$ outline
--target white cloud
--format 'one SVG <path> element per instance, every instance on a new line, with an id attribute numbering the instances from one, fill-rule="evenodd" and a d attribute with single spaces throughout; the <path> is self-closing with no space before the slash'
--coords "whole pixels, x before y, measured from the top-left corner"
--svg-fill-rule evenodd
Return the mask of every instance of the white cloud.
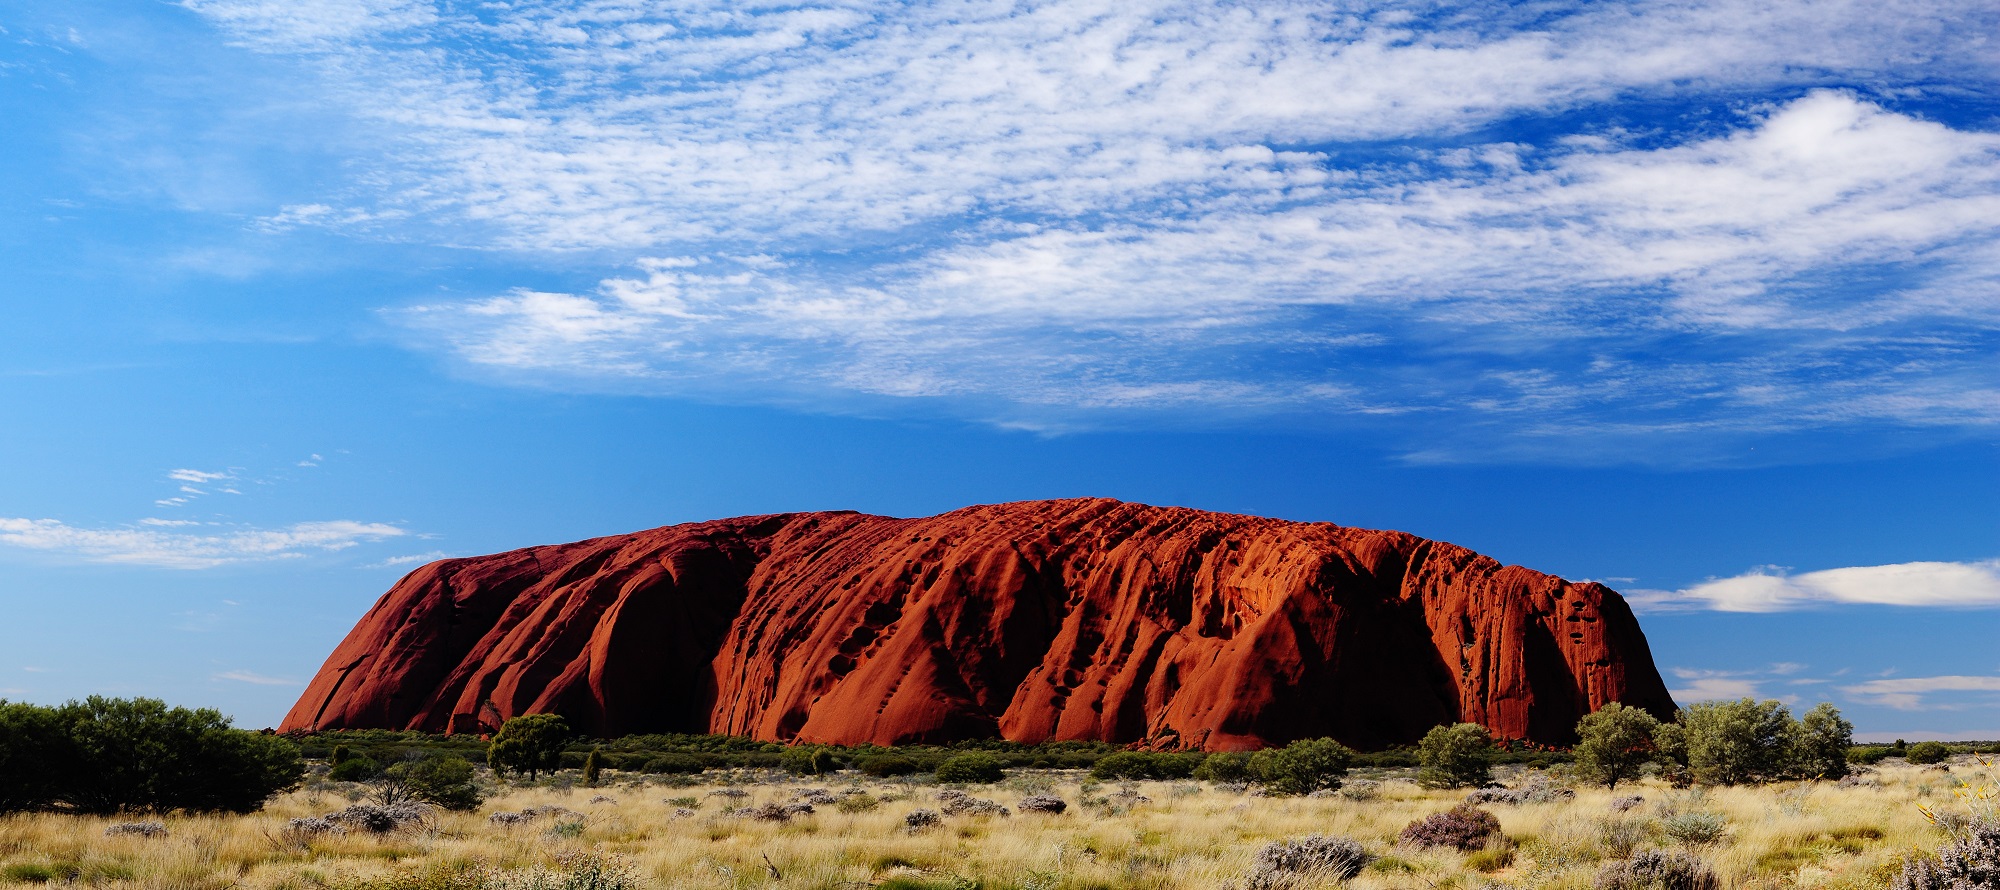
<path id="1" fill-rule="evenodd" d="M 1691 680 L 1685 686 L 1670 689 L 1669 693 L 1677 702 L 1686 703 L 1715 700 L 1731 700 L 1745 698 L 1760 698 L 1758 682 L 1754 680 L 1731 676 L 1710 676 Z"/>
<path id="2" fill-rule="evenodd" d="M 1331 8 L 1323 4 L 1089 3 L 1017 5 L 835 3 L 774 9 L 701 2 L 654 10 L 618 0 L 507 4 L 474 14 L 421 2 L 188 1 L 252 48 L 308 58 L 328 94 L 382 134 L 359 190 L 278 209 L 265 223 L 536 251 L 595 250 L 631 263 L 584 294 L 526 289 L 400 315 L 469 364 L 525 382 L 798 401 L 944 399 L 1006 424 L 1056 429 L 1130 411 L 1358 418 L 1493 417 L 1495 426 L 1465 432 L 1491 453 L 1495 429 L 1527 447 L 1629 453 L 1606 442 L 1869 424 L 1985 429 L 2000 422 L 2000 394 L 1987 365 L 2000 311 L 2000 137 L 1884 106 L 1905 85 L 1988 83 L 1997 64 L 1990 4 L 1644 2 L 1614 6 Z M 1483 132 L 1512 118 L 1713 96 L 1703 110 L 1761 94 L 1771 101 L 1716 119 L 1554 126 L 1554 136 Z"/>
<path id="3" fill-rule="evenodd" d="M 242 529 L 204 533 L 170 531 L 158 525 L 135 528 L 88 529 L 75 527 L 50 519 L 0 518 L 0 544 L 31 550 L 55 553 L 90 561 L 182 569 L 198 569 L 265 560 L 299 558 L 313 552 L 339 551 L 361 544 L 404 536 L 406 531 L 391 525 L 342 520 L 298 523 L 278 529 Z"/>
<path id="4" fill-rule="evenodd" d="M 244 670 L 233 670 L 213 674 L 213 679 L 248 683 L 258 685 L 281 686 L 289 686 L 294 687 L 304 685 L 299 681 L 292 679 L 267 676 Z"/>
<path id="5" fill-rule="evenodd" d="M 168 478 L 175 481 L 197 484 L 201 484 L 234 478 L 234 474 L 227 472 L 209 472 L 191 469 L 177 469 L 168 473 Z"/>
<path id="6" fill-rule="evenodd" d="M 443 551 L 429 551 L 429 552 L 391 557 L 370 565 L 366 568 L 392 568 L 409 565 L 427 563 L 441 559 L 448 558 L 449 554 Z"/>
<path id="7" fill-rule="evenodd" d="M 1843 691 L 1866 703 L 1904 710 L 1913 710 L 1938 706 L 1933 702 L 1927 702 L 1926 697 L 1942 692 L 2000 693 L 2000 676 L 1937 676 L 1933 677 L 1901 678 L 1874 680 L 1855 685 L 1838 687 Z"/>
<path id="8" fill-rule="evenodd" d="M 1917 607 L 2000 608 L 2000 559 L 1974 562 L 1916 562 L 1875 566 L 1838 568 L 1791 575 L 1777 567 L 1763 567 L 1743 575 L 1708 581 L 1680 591 L 1636 590 L 1625 594 L 1639 611 L 1670 611 L 1700 608 L 1733 612 L 1776 612 L 1827 604 L 1871 604 Z"/>

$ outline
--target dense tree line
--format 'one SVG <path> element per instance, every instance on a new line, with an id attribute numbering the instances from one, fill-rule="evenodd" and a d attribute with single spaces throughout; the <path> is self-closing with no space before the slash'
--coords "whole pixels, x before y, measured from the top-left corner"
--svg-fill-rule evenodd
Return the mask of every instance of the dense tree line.
<path id="1" fill-rule="evenodd" d="M 236 729 L 216 710 L 169 707 L 159 700 L 92 697 L 54 707 L 0 701 L 0 812 L 49 809 L 94 813 L 171 810 L 249 812 L 260 808 L 270 796 L 297 786 L 305 770 L 299 747 L 284 738 Z"/>

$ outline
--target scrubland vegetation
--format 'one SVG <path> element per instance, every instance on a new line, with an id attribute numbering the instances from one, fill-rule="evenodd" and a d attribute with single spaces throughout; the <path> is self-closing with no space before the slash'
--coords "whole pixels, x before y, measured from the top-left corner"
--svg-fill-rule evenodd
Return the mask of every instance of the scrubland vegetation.
<path id="1" fill-rule="evenodd" d="M 367 808 L 374 787 L 317 778 L 250 815 L 158 815 L 159 830 L 111 833 L 128 818 L 42 812 L 0 817 L 0 882 L 118 887 L 446 890 L 481 888 L 885 888 L 899 890 L 1318 887 L 1343 883 L 1356 888 L 1591 887 L 1603 876 L 1657 859 L 1690 859 L 1718 881 L 1657 886 L 1877 888 L 1889 886 L 1910 859 L 1949 840 L 1920 807 L 1944 814 L 1948 827 L 1971 811 L 1954 789 L 1994 781 L 1995 771 L 1961 756 L 1941 770 L 1890 759 L 1848 781 L 1676 789 L 1654 778 L 1622 783 L 1617 791 L 1515 766 L 1497 770 L 1504 787 L 1475 791 L 1423 788 L 1408 770 L 1356 771 L 1338 789 L 1305 796 L 1264 796 L 1256 786 L 1188 780 L 1097 782 L 1081 771 L 1014 771 L 998 784 L 952 787 L 921 778 L 878 779 L 854 772 L 805 779 L 773 770 L 714 772 L 691 784 L 607 771 L 591 789 L 571 770 L 526 786 L 500 786 L 480 775 L 487 797 L 476 811 L 407 804 L 374 824 L 342 811 Z M 1411 828 L 1456 811 L 1488 814 L 1498 830 Z M 935 814 L 931 824 L 910 827 L 917 810 Z"/>
<path id="2" fill-rule="evenodd" d="M 1875 888 L 1969 890 L 1999 888 L 1998 768 L 1978 756 L 1947 748 L 1937 764 L 1929 747 L 1835 749 L 1847 735 L 1828 710 L 1805 722 L 1753 701 L 1727 704 L 1663 728 L 1629 714 L 1600 715 L 1569 763 L 1498 763 L 1479 726 L 1440 727 L 1402 766 L 1379 766 L 1325 739 L 1245 756 L 1100 752 L 1088 769 L 1026 768 L 993 751 L 950 751 L 923 769 L 905 752 L 781 751 L 782 765 L 655 773 L 609 767 L 603 744 L 586 745 L 572 767 L 559 725 L 528 723 L 493 747 L 495 768 L 473 763 L 471 748 L 379 750 L 363 735 L 316 753 L 300 786 L 275 794 L 259 812 L 206 814 L 183 809 L 90 814 L 67 804 L 0 816 L 0 885 L 272 890 L 790 890 L 1107 890 L 1505 887 L 1609 890 L 1743 888 Z"/>

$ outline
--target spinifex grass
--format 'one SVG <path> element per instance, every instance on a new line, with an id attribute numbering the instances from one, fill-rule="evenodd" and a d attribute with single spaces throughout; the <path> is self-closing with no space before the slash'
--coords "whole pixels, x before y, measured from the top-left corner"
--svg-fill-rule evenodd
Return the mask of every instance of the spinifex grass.
<path id="1" fill-rule="evenodd" d="M 1371 796 L 1263 797 L 1191 782 L 1138 783 L 1148 802 L 1113 806 L 1114 782 L 1082 793 L 1083 773 L 1018 773 L 1004 784 L 971 789 L 1014 811 L 1012 816 L 946 816 L 939 827 L 911 832 L 903 819 L 911 810 L 939 808 L 936 785 L 844 775 L 805 782 L 746 774 L 709 778 L 749 792 L 748 798 L 709 796 L 719 785 L 667 788 L 607 772 L 606 788 L 570 792 L 553 788 L 504 789 L 477 813 L 443 813 L 426 829 L 380 835 L 317 836 L 302 844 L 283 835 L 287 819 L 323 814 L 345 802 L 322 791 L 289 794 L 250 816 L 164 816 L 166 837 L 106 836 L 105 827 L 124 820 L 34 813 L 0 818 L 0 883 L 187 890 L 462 889 L 471 885 L 555 887 L 564 864 L 592 851 L 624 864 L 639 886 L 723 890 L 863 890 L 872 886 L 1046 890 L 1203 890 L 1243 884 L 1264 844 L 1316 834 L 1352 838 L 1378 858 L 1349 883 L 1355 888 L 1475 888 L 1498 881 L 1516 887 L 1587 888 L 1603 863 L 1645 848 L 1685 849 L 1703 859 L 1730 887 L 1881 888 L 1906 854 L 1934 848 L 1946 838 L 1918 806 L 1953 808 L 1979 803 L 1952 796 L 1959 776 L 1981 769 L 1968 763 L 1944 773 L 1891 761 L 1861 785 L 1801 784 L 1685 791 L 1647 782 L 1610 792 L 1584 786 L 1574 799 L 1483 807 L 1500 819 L 1503 837 L 1476 851 L 1398 846 L 1396 836 L 1410 822 L 1458 804 L 1464 792 L 1428 791 L 1390 775 Z M 877 806 L 818 805 L 814 813 L 776 822 L 729 814 L 787 801 L 807 787 L 867 790 Z M 1683 845 L 1665 831 L 1669 820 L 1691 813 L 1709 814 L 1725 826 L 1714 840 Z M 568 816 L 501 826 L 489 814 L 558 805 L 584 814 L 580 827 L 563 827 Z M 1070 803 L 1061 815 L 1019 811 L 1022 797 L 1051 792 Z M 1644 803 L 1619 813 L 1611 802 L 1636 793 Z M 617 800 L 589 803 L 599 792 Z"/>

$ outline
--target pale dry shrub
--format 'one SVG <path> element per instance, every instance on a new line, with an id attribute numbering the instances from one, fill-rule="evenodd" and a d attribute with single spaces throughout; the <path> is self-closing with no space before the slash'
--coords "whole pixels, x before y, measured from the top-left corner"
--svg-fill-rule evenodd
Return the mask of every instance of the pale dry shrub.
<path id="1" fill-rule="evenodd" d="M 1050 795 L 1032 795 L 1022 799 L 1019 803 L 1017 808 L 1024 813 L 1029 812 L 1058 815 L 1066 811 L 1068 804 L 1063 799 Z"/>
<path id="2" fill-rule="evenodd" d="M 1346 838 L 1313 835 L 1269 844 L 1259 850 L 1247 880 L 1248 890 L 1286 890 L 1290 888 L 1323 884 L 1329 881 L 1344 882 L 1359 874 L 1372 858 L 1359 843 Z"/>
<path id="3" fill-rule="evenodd" d="M 107 836 L 136 836 L 149 838 L 166 836 L 168 832 L 164 823 L 155 820 L 116 823 L 107 827 L 103 833 Z"/>
<path id="4" fill-rule="evenodd" d="M 1484 846 L 1489 838 L 1499 833 L 1500 827 L 1497 818 L 1482 810 L 1462 804 L 1452 810 L 1435 813 L 1409 824 L 1399 835 L 1401 841 L 1421 847 L 1451 847 L 1466 851 L 1478 849 Z"/>
<path id="5" fill-rule="evenodd" d="M 2000 822 L 1980 821 L 1974 823 L 1959 837 L 1938 850 L 1935 858 L 1914 858 L 1906 860 L 1891 885 L 1891 890 L 2000 890 Z"/>
<path id="6" fill-rule="evenodd" d="M 1593 883 L 1595 890 L 1720 890 L 1721 882 L 1713 870 L 1699 858 L 1680 851 L 1646 850 L 1628 859 L 1607 863 L 1600 869 Z"/>

